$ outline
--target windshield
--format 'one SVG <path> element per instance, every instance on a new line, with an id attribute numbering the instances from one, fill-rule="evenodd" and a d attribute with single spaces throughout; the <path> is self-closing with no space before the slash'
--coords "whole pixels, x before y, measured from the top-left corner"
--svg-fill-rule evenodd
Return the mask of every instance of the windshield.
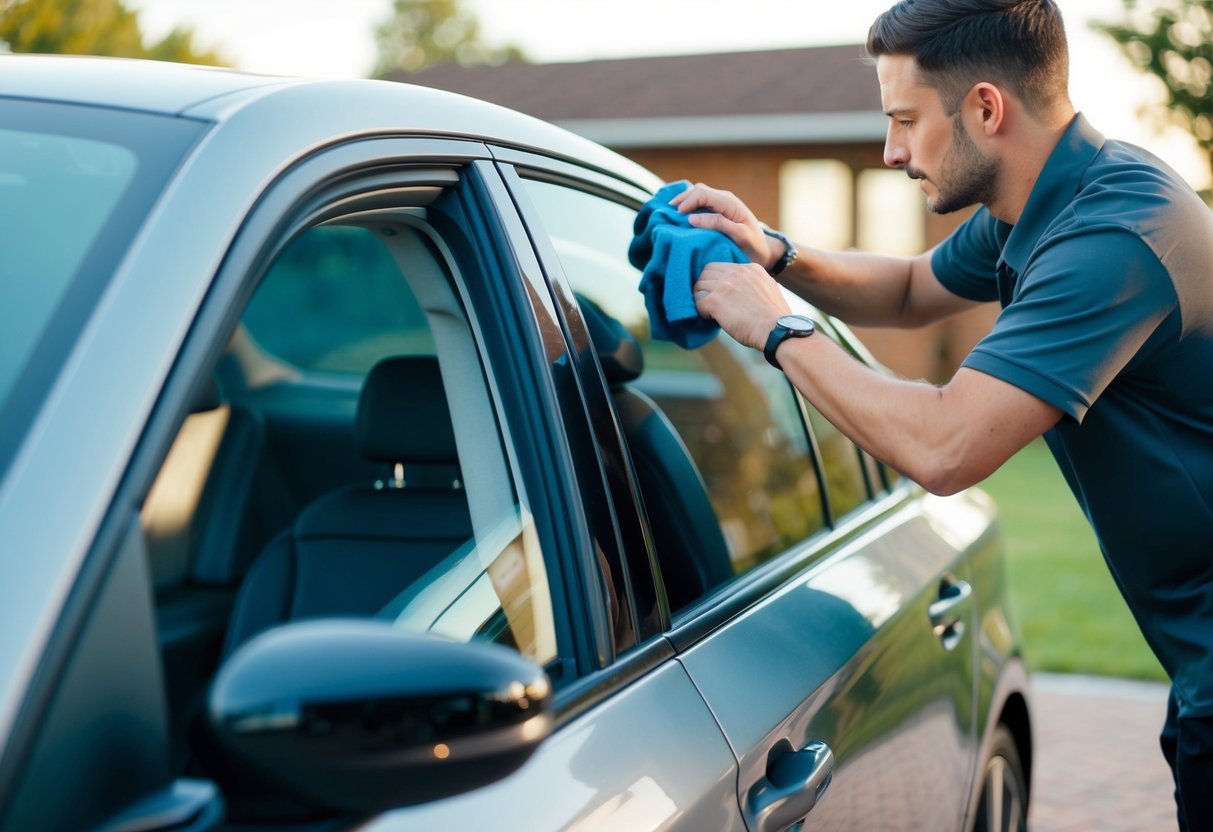
<path id="1" fill-rule="evenodd" d="M 0 267 L 0 470 L 4 469 L 50 384 L 147 213 L 183 155 L 204 127 L 199 123 L 178 118 L 38 102 L 0 101 L 0 233 L 4 241 Z"/>

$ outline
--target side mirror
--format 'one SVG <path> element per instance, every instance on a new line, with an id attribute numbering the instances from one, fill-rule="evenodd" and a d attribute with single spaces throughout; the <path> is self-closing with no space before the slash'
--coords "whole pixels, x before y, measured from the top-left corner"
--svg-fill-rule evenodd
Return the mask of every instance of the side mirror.
<path id="1" fill-rule="evenodd" d="M 388 622 L 372 620 L 319 620 L 282 625 L 253 638 L 223 664 L 209 694 L 209 727 L 222 756 L 231 758 L 234 770 L 248 769 L 312 807 L 365 813 L 429 801 L 492 783 L 520 767 L 552 730 L 551 685 L 544 672 L 508 648 L 484 643 L 459 643 L 401 632 Z"/>

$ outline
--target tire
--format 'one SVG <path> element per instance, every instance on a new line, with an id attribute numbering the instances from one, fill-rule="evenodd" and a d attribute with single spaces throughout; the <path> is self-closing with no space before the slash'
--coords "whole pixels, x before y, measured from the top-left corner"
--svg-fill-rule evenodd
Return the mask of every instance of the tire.
<path id="1" fill-rule="evenodd" d="M 1028 785 L 1017 747 L 1009 730 L 1000 724 L 995 730 L 989 754 L 983 766 L 980 798 L 971 829 L 975 832 L 1026 832 L 1028 809 Z"/>

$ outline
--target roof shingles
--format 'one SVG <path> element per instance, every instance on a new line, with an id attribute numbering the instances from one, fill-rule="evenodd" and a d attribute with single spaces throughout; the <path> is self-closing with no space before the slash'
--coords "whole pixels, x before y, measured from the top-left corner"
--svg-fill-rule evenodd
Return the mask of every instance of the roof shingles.
<path id="1" fill-rule="evenodd" d="M 441 65 L 407 75 L 388 76 L 393 80 L 440 88 L 483 99 L 551 121 L 579 119 L 644 118 L 866 112 L 882 110 L 874 70 L 866 61 L 862 45 L 850 45 L 713 54 L 669 56 L 545 64 L 509 63 L 497 66 Z"/>

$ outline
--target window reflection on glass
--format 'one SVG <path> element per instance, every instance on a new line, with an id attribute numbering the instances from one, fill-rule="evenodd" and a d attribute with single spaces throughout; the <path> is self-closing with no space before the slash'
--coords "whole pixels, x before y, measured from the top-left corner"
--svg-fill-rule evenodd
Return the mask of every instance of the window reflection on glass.
<path id="1" fill-rule="evenodd" d="M 80 138 L 0 128 L 0 225 L 4 230 L 4 279 L 0 283 L 0 409 L 4 404 L 95 242 L 120 207 L 120 202 L 138 171 L 140 160 L 130 148 Z"/>
<path id="2" fill-rule="evenodd" d="M 761 355 L 722 336 L 695 351 L 688 351 L 671 343 L 652 340 L 643 297 L 638 290 L 640 273 L 627 262 L 626 252 L 631 239 L 635 209 L 552 183 L 526 180 L 528 192 L 554 242 L 562 266 L 576 294 L 622 324 L 639 345 L 644 359 L 643 373 L 626 385 L 631 392 L 645 397 L 669 420 L 694 463 L 723 536 L 728 574 L 737 575 L 782 552 L 824 526 L 824 516 L 812 456 L 796 399 L 784 376 L 766 364 Z M 670 497 L 646 491 L 641 487 L 652 527 L 661 524 L 671 513 L 653 510 Z M 668 574 L 673 558 L 659 549 L 658 557 Z M 640 444 L 629 439 L 623 426 L 636 465 Z M 667 589 L 678 584 L 678 576 L 666 574 Z M 716 582 L 707 580 L 701 590 L 711 589 Z"/>

